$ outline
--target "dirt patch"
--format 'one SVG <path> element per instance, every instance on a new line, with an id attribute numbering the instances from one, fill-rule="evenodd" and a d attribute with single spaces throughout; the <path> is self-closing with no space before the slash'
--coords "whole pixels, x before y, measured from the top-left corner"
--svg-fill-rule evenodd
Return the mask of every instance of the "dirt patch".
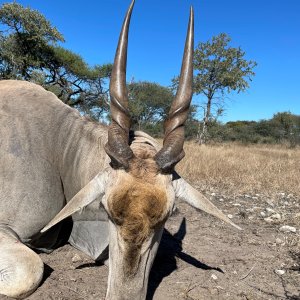
<path id="1" fill-rule="evenodd" d="M 160 300 L 191 299 L 286 299 L 294 300 L 300 299 L 300 234 L 299 198 L 290 195 L 280 194 L 276 198 L 259 195 L 241 195 L 234 198 L 227 198 L 219 194 L 214 193 L 208 197 L 226 213 L 231 215 L 233 221 L 243 228 L 241 232 L 224 224 L 212 217 L 197 211 L 183 203 L 179 203 L 175 214 L 168 220 L 161 244 L 151 274 L 148 295 L 148 299 Z M 104 299 L 107 285 L 108 268 L 103 265 L 99 266 L 86 256 L 69 245 L 65 245 L 49 255 L 40 254 L 46 265 L 45 280 L 35 293 L 26 299 L 30 300 L 75 300 Z M 279 230 L 283 224 L 293 226 L 297 229 L 296 233 L 284 233 Z M 271 219 L 274 214 L 280 214 L 276 218 Z M 0 300 L 9 298 L 0 296 Z"/>

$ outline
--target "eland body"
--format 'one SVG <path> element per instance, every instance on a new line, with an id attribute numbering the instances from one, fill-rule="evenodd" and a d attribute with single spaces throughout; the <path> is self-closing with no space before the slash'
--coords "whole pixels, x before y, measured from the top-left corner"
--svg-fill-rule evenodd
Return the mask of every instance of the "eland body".
<path id="1" fill-rule="evenodd" d="M 49 251 L 54 245 L 61 226 L 60 221 L 72 215 L 73 227 L 69 242 L 95 259 L 104 259 L 103 254 L 109 244 L 109 274 L 106 298 L 111 300 L 130 299 L 145 299 L 146 295 L 149 273 L 156 254 L 165 223 L 172 211 L 176 197 L 183 199 L 193 206 L 217 217 L 238 228 L 210 202 L 176 173 L 173 168 L 183 157 L 184 127 L 192 95 L 193 55 L 193 11 L 191 11 L 178 91 L 165 124 L 165 136 L 162 148 L 155 140 L 145 133 L 139 132 L 130 133 L 130 120 L 126 87 L 126 64 L 129 23 L 134 3 L 132 2 L 124 21 L 115 58 L 110 85 L 112 121 L 110 127 L 93 122 L 82 116 L 75 110 L 63 104 L 55 95 L 32 83 L 8 80 L 0 82 L 0 266 L 0 293 L 15 298 L 23 298 L 34 292 L 40 283 L 43 275 L 43 264 L 40 258 L 31 248 Z"/>

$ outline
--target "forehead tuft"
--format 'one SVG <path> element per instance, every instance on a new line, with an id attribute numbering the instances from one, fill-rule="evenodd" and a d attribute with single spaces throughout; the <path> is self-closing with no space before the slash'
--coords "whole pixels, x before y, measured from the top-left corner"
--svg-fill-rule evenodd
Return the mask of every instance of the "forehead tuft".
<path id="1" fill-rule="evenodd" d="M 148 143 L 143 142 L 143 143 L 134 142 L 131 144 L 131 148 L 135 156 L 135 157 L 143 159 L 152 158 L 156 155 L 157 151 L 154 146 L 153 146 Z"/>
<path id="2" fill-rule="evenodd" d="M 141 159 L 143 158 L 134 158 L 130 163 L 130 165 L 128 173 L 136 179 L 140 180 L 144 180 L 142 181 L 145 182 L 153 184 L 155 183 L 157 178 L 155 177 L 159 174 L 159 170 L 158 166 L 155 161 L 151 158 Z"/>
<path id="3" fill-rule="evenodd" d="M 155 229 L 156 228 L 165 221 L 167 214 L 167 199 L 166 190 L 160 185 L 154 185 L 148 182 L 144 182 L 129 177 L 120 183 L 120 185 L 112 190 L 108 203 L 109 212 L 113 221 L 119 228 L 121 236 L 125 243 L 126 247 L 124 255 L 125 263 L 125 273 L 128 275 L 133 275 L 137 269 L 141 248 L 144 242 Z"/>
<path id="4" fill-rule="evenodd" d="M 113 189 L 108 202 L 110 213 L 118 225 L 133 223 L 144 223 L 150 228 L 156 225 L 165 216 L 165 212 L 167 205 L 167 197 L 165 189 L 159 185 L 154 185 L 148 182 L 143 182 L 139 180 L 135 180 L 131 178 L 126 179 L 117 187 Z"/>

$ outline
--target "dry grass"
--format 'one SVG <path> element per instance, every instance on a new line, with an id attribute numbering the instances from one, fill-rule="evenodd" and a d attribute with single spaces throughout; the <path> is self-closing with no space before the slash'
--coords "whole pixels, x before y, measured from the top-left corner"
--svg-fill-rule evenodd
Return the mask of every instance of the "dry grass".
<path id="1" fill-rule="evenodd" d="M 281 192 L 290 193 L 296 195 L 300 195 L 300 149 L 288 149 L 284 146 L 260 145 L 254 145 L 246 146 L 235 144 L 227 144 L 200 146 L 192 142 L 186 142 L 185 147 L 186 157 L 178 166 L 177 168 L 181 175 L 191 182 L 199 184 L 204 190 L 216 189 L 233 194 L 256 193 L 269 194 L 273 194 Z"/>

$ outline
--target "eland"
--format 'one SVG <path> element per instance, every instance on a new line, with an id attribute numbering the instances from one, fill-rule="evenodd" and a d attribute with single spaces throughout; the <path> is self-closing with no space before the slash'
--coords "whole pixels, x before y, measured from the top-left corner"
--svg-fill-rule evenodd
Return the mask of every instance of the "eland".
<path id="1" fill-rule="evenodd" d="M 175 172 L 174 167 L 184 156 L 184 127 L 192 96 L 193 66 L 193 10 L 191 9 L 178 90 L 164 125 L 164 138 L 162 146 L 146 133 L 130 131 L 130 115 L 128 109 L 128 97 L 126 87 L 126 67 L 129 24 L 134 2 L 133 0 L 125 17 L 117 48 L 110 83 L 110 96 L 111 125 L 107 127 L 81 116 L 79 112 L 62 103 L 55 95 L 32 83 L 9 80 L 0 82 L 0 279 L 0 294 L 15 298 L 24 298 L 34 292 L 41 282 L 43 275 L 43 262 L 34 250 L 51 251 L 56 243 L 59 231 L 64 229 L 61 221 L 72 215 L 73 227 L 69 240 L 70 244 L 97 260 L 103 260 L 109 246 L 109 274 L 106 298 L 110 300 L 146 298 L 149 273 L 159 245 L 165 223 L 172 212 L 176 198 L 180 198 L 196 208 L 205 211 L 234 226 L 239 228 L 208 200 Z"/>

